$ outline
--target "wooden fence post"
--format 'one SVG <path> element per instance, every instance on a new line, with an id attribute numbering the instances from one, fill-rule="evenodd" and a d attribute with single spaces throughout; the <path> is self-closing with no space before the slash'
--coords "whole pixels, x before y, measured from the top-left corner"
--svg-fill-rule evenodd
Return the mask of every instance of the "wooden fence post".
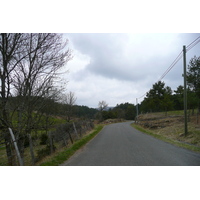
<path id="1" fill-rule="evenodd" d="M 62 138 L 64 142 L 64 145 L 67 146 L 67 142 L 64 136 Z"/>
<path id="2" fill-rule="evenodd" d="M 70 130 L 68 132 L 71 143 L 73 144 L 73 140 L 71 135 Z"/>
<path id="3" fill-rule="evenodd" d="M 50 144 L 50 148 L 51 154 L 54 152 L 53 147 L 53 140 L 51 134 L 51 132 L 48 133 Z"/>
<path id="4" fill-rule="evenodd" d="M 74 121 L 73 123 L 73 127 L 77 138 L 78 140 L 79 138 L 75 125 Z"/>
<path id="5" fill-rule="evenodd" d="M 30 153 L 31 155 L 32 165 L 35 165 L 35 158 L 34 154 L 33 147 L 32 139 L 30 134 L 28 134 L 29 141 Z"/>

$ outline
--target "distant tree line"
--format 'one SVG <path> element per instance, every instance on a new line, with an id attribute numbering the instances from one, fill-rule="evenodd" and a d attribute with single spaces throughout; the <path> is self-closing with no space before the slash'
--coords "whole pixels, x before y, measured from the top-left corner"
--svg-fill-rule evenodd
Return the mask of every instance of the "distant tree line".
<path id="1" fill-rule="evenodd" d="M 69 121 L 77 118 L 88 119 L 95 119 L 96 114 L 98 113 L 98 109 L 92 108 L 87 107 L 89 106 L 79 105 L 74 104 L 76 103 L 70 104 L 70 102 L 62 101 L 64 102 L 58 102 L 51 100 L 46 99 L 48 100 L 45 101 L 49 101 L 45 104 L 49 106 L 45 108 L 46 109 L 42 111 L 45 113 L 48 113 L 53 116 L 59 116 L 69 122 Z"/>
<path id="2" fill-rule="evenodd" d="M 101 121 L 109 119 L 119 119 L 134 120 L 136 115 L 136 109 L 135 105 L 127 102 L 125 103 L 117 104 L 114 108 L 110 108 L 105 110 L 100 110 L 99 108 L 99 112 L 97 114 L 97 119 L 99 119 Z"/>

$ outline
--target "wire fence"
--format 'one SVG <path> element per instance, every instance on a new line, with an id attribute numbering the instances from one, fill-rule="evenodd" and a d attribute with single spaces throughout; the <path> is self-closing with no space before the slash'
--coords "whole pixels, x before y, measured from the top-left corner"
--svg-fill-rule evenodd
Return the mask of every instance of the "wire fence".
<path id="1" fill-rule="evenodd" d="M 0 165 L 2 166 L 11 165 L 8 160 L 12 161 L 12 165 L 18 166 L 23 165 L 29 166 L 36 165 L 40 161 L 47 156 L 52 154 L 56 151 L 58 151 L 64 147 L 67 147 L 74 143 L 75 141 L 80 139 L 87 133 L 94 128 L 94 122 L 90 120 L 81 120 L 83 121 L 69 122 L 56 126 L 55 128 L 48 131 L 41 131 L 36 133 L 26 134 L 20 137 L 13 138 L 9 135 L 9 131 L 2 131 L 0 135 Z M 9 136 L 5 141 L 5 134 Z M 16 144 L 17 146 L 18 149 L 16 149 Z M 9 157 L 6 155 L 10 155 Z M 20 161 L 21 158 L 21 163 Z"/>

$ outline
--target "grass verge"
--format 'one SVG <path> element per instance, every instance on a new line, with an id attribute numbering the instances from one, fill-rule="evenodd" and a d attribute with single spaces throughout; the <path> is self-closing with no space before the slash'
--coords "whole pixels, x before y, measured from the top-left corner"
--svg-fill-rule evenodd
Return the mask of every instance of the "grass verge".
<path id="1" fill-rule="evenodd" d="M 102 125 L 97 125 L 94 130 L 91 134 L 87 135 L 81 139 L 77 141 L 69 148 L 65 148 L 63 151 L 55 153 L 53 157 L 49 158 L 49 160 L 40 164 L 40 166 L 57 166 L 61 164 L 70 158 L 74 153 L 88 142 L 93 138 L 101 131 L 104 126 Z"/>
<path id="2" fill-rule="evenodd" d="M 200 152 L 200 148 L 196 146 L 188 144 L 183 143 L 175 140 L 173 140 L 170 138 L 164 137 L 166 136 L 156 134 L 151 132 L 151 131 L 148 130 L 143 128 L 139 125 L 132 123 L 131 126 L 140 131 L 147 134 L 152 136 L 163 141 L 167 142 L 179 147 L 185 148 L 189 150 L 195 151 L 196 152 Z"/>

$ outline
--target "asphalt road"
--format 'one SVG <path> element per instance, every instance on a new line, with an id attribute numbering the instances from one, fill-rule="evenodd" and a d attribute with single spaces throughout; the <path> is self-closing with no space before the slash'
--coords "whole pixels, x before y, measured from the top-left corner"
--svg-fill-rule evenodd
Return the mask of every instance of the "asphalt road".
<path id="1" fill-rule="evenodd" d="M 130 126 L 131 122 L 127 122 L 123 123 L 118 123 L 105 126 L 101 132 L 93 139 L 81 149 L 74 154 L 69 160 L 62 164 L 68 166 L 196 166 L 194 165 L 200 166 L 200 154 L 181 148 L 172 145 L 154 138 L 139 131 Z"/>

